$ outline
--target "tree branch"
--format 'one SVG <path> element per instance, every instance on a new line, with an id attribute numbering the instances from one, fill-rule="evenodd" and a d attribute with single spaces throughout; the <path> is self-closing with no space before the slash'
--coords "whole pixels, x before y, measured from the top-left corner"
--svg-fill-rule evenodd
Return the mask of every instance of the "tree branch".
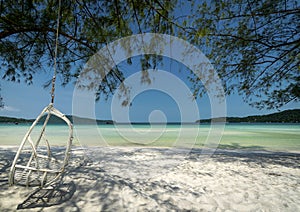
<path id="1" fill-rule="evenodd" d="M 35 26 L 31 27 L 24 27 L 16 28 L 11 30 L 7 30 L 0 32 L 0 40 L 4 39 L 15 34 L 17 34 L 29 32 L 49 32 L 56 33 L 56 29 L 48 27 L 38 27 Z M 59 31 L 59 34 L 67 38 L 75 41 L 85 46 L 94 51 L 96 50 L 86 42 L 83 42 L 82 40 L 75 37 L 73 37 L 73 36 L 61 31 Z"/>
<path id="2" fill-rule="evenodd" d="M 291 15 L 295 14 L 300 13 L 300 9 L 293 9 L 289 10 L 284 10 L 276 11 L 268 13 L 261 13 L 245 14 L 237 15 L 226 17 L 220 18 L 217 20 L 231 20 L 237 18 L 244 18 L 248 17 L 247 18 L 251 17 L 256 16 L 260 17 L 263 16 L 275 15 L 284 13 L 286 15 Z"/>

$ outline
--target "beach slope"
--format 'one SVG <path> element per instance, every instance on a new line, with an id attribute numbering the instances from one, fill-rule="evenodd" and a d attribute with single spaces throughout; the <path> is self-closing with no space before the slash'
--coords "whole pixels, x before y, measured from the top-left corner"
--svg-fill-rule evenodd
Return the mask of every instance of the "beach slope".
<path id="1" fill-rule="evenodd" d="M 163 148 L 141 148 L 125 147 L 121 148 L 115 147 L 73 148 L 71 158 L 66 173 L 61 181 L 48 188 L 28 188 L 17 186 L 8 186 L 8 172 L 17 148 L 1 147 L 0 152 L 1 157 L 0 168 L 0 211 L 14 211 L 18 208 L 28 211 L 143 211 L 227 211 L 300 211 L 300 153 L 256 151 L 217 150 L 214 155 L 210 156 L 201 155 L 201 149 L 196 149 L 188 153 L 184 151 L 169 151 Z"/>

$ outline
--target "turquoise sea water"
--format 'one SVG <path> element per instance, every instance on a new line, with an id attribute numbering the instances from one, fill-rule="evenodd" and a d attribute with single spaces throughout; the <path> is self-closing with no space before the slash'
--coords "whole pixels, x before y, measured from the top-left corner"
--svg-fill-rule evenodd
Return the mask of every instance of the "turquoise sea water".
<path id="1" fill-rule="evenodd" d="M 134 125 L 133 128 L 128 125 L 122 125 L 117 127 L 113 125 L 100 125 L 96 126 L 90 125 L 81 125 L 75 126 L 74 133 L 74 145 L 93 146 L 139 146 L 172 147 L 176 146 L 191 147 L 198 147 L 209 146 L 210 144 L 217 145 L 219 148 L 234 149 L 270 150 L 277 151 L 300 151 L 300 124 L 227 124 L 219 138 L 218 133 L 220 133 L 218 126 L 216 131 L 210 131 L 210 125 L 164 125 Z M 0 125 L 0 145 L 18 146 L 21 142 L 30 125 Z M 68 137 L 68 127 L 61 125 L 48 125 L 46 129 L 46 136 L 49 142 L 53 145 L 64 145 Z M 41 126 L 37 126 L 33 132 L 32 137 L 34 141 L 37 138 L 41 130 Z M 207 139 L 210 132 L 209 141 Z"/>

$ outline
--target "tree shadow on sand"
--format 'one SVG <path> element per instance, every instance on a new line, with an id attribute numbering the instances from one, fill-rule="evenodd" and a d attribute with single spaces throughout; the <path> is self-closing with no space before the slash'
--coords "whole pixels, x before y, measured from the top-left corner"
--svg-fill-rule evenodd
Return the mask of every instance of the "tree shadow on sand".
<path id="1" fill-rule="evenodd" d="M 160 155 L 166 159 L 175 157 L 183 152 L 176 152 L 166 155 L 164 148 L 135 148 L 116 151 L 117 148 L 87 148 L 86 153 L 88 157 L 81 167 L 73 167 L 68 176 L 78 183 L 76 184 L 77 188 L 76 194 L 73 199 L 65 204 L 69 206 L 75 206 L 80 209 L 82 205 L 89 205 L 96 208 L 100 207 L 104 211 L 114 211 L 126 208 L 126 210 L 134 209 L 137 210 L 143 210 L 147 208 L 149 210 L 172 210 L 177 211 L 182 209 L 176 202 L 172 200 L 173 196 L 182 197 L 184 199 L 186 195 L 190 195 L 196 198 L 203 195 L 200 191 L 195 192 L 172 183 L 168 182 L 174 179 L 164 179 L 164 177 L 149 176 L 149 178 L 144 176 L 152 172 L 158 172 L 159 170 L 148 168 L 149 162 L 156 163 L 164 161 L 155 161 L 150 158 L 146 161 L 146 155 Z M 239 161 L 251 165 L 255 164 L 259 167 L 272 165 L 276 165 L 299 169 L 300 153 L 275 152 L 271 152 L 259 147 L 259 151 L 247 150 L 218 150 L 210 158 L 211 160 L 226 163 Z M 201 149 L 194 149 L 185 157 L 185 161 L 181 161 L 177 165 L 191 161 L 201 161 L 203 158 L 201 154 Z M 176 167 L 166 167 L 165 173 L 176 171 Z M 134 176 L 129 174 L 134 172 Z"/>
<path id="2" fill-rule="evenodd" d="M 8 184 L 8 178 L 6 174 L 9 170 L 11 166 L 12 162 L 14 158 L 14 153 L 10 150 L 4 150 L 6 151 L 1 150 L 0 159 L 0 187 L 3 188 L 4 186 L 4 185 Z M 1 198 L 1 194 L 0 196 Z"/>
<path id="3" fill-rule="evenodd" d="M 12 162 L 16 153 L 16 149 L 12 148 L 3 149 L 3 147 L 0 151 L 0 200 L 7 196 L 11 195 L 11 198 L 18 197 L 17 193 L 25 194 L 27 197 L 22 203 L 16 206 L 17 210 L 20 209 L 43 208 L 61 204 L 71 199 L 76 190 L 76 186 L 73 181 L 69 182 L 64 182 L 64 175 L 59 180 L 52 184 L 46 187 L 40 188 L 34 187 L 16 186 L 18 185 L 13 186 L 9 186 L 8 179 L 8 174 L 12 164 Z M 0 206 L 1 209 L 1 203 Z"/>
<path id="4" fill-rule="evenodd" d="M 66 171 L 61 181 L 48 188 L 43 188 L 32 190 L 28 195 L 28 189 L 24 196 L 27 197 L 21 204 L 19 203 L 18 209 L 27 209 L 31 208 L 42 209 L 48 207 L 52 210 L 62 211 L 66 208 L 71 211 L 80 211 L 80 208 L 96 208 L 100 211 L 117 211 L 121 209 L 131 210 L 172 210 L 176 211 L 181 209 L 177 201 L 172 200 L 173 197 L 184 198 L 189 195 L 196 199 L 204 194 L 189 187 L 182 187 L 174 181 L 174 185 L 168 181 L 173 179 L 164 179 L 164 177 L 141 178 L 151 172 L 157 171 L 153 169 L 147 170 L 147 165 L 153 161 L 150 156 L 148 160 L 146 155 L 162 155 L 163 158 L 174 158 L 182 152 L 176 152 L 167 156 L 162 148 L 133 148 L 129 149 L 115 148 L 86 148 L 83 153 L 78 154 L 77 150 L 72 150 L 70 161 Z M 239 161 L 248 164 L 255 164 L 262 167 L 264 166 L 275 165 L 299 169 L 300 159 L 300 153 L 276 152 L 267 151 L 260 147 L 257 151 L 236 148 L 238 149 L 219 149 L 215 151 L 213 155 L 209 156 L 210 160 L 222 163 L 227 163 Z M 0 199 L 8 194 L 5 190 L 10 189 L 10 194 L 13 199 L 13 193 L 19 192 L 22 188 L 11 188 L 8 186 L 7 175 L 15 152 L 11 150 L 0 150 L 0 177 Z M 185 159 L 184 163 L 191 161 L 200 161 L 204 158 L 201 154 L 202 149 L 192 149 Z M 165 171 L 176 173 L 176 167 L 168 167 Z M 268 172 L 270 175 L 279 173 Z M 201 174 L 196 175 L 201 179 Z M 129 173 L 134 173 L 134 175 L 129 175 Z M 202 170 L 196 170 L 198 173 Z"/>
<path id="5" fill-rule="evenodd" d="M 266 150 L 263 146 L 241 146 L 235 142 L 230 145 L 219 145 L 219 149 L 217 149 L 211 157 L 213 160 L 224 163 L 229 162 L 241 161 L 242 162 L 259 164 L 263 166 L 274 165 L 278 165 L 286 167 L 295 168 L 297 169 L 300 168 L 300 153 L 291 152 L 275 151 Z M 193 160 L 197 160 L 197 159 L 201 153 L 201 149 L 193 149 L 189 155 L 189 159 Z"/>

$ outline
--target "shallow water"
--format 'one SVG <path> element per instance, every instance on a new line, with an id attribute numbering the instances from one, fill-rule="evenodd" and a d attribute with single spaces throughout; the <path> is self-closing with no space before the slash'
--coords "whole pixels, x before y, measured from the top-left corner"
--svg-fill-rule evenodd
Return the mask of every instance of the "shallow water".
<path id="1" fill-rule="evenodd" d="M 300 124 L 227 124 L 223 132 L 221 127 L 217 127 L 215 130 L 210 132 L 210 125 L 165 125 L 134 125 L 133 127 L 126 125 L 115 126 L 113 125 L 100 125 L 96 126 L 90 125 L 81 125 L 75 126 L 73 144 L 79 146 L 142 146 L 146 147 L 150 146 L 161 147 L 183 147 L 187 148 L 196 147 L 216 147 L 230 149 L 243 149 L 262 150 L 285 151 L 300 151 Z M 0 145 L 18 146 L 21 142 L 30 125 L 2 125 L 0 127 Z M 68 134 L 68 130 L 67 126 L 59 125 L 48 125 L 46 129 L 46 136 L 49 142 L 53 145 L 63 145 L 67 142 Z M 33 140 L 36 140 L 41 130 L 41 126 L 37 126 L 34 130 L 32 136 Z M 217 134 L 222 132 L 220 139 Z M 208 141 L 209 132 L 211 133 Z"/>

